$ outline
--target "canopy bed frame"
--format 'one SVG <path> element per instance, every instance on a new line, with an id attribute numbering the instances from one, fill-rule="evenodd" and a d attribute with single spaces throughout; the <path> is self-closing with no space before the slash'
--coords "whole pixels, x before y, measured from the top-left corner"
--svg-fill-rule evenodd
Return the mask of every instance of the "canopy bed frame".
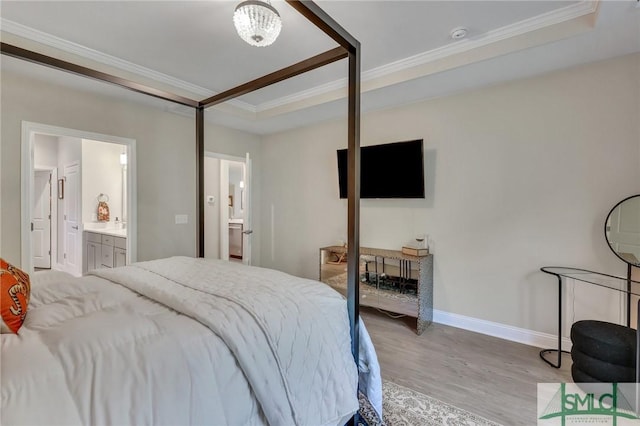
<path id="1" fill-rule="evenodd" d="M 204 257 L 204 113 L 205 109 L 304 73 L 346 58 L 349 62 L 348 73 L 348 245 L 350 249 L 347 254 L 347 300 L 351 338 L 351 351 L 357 366 L 359 357 L 359 290 L 358 267 L 359 250 L 360 126 L 360 86 L 361 52 L 360 43 L 314 2 L 306 0 L 286 0 L 288 4 L 336 42 L 340 46 L 200 101 L 198 101 L 157 89 L 126 79 L 5 43 L 0 44 L 1 54 L 120 86 L 126 89 L 189 107 L 195 110 L 196 137 L 195 144 L 196 149 L 197 233 L 197 257 Z M 351 422 L 356 423 L 357 412 Z"/>

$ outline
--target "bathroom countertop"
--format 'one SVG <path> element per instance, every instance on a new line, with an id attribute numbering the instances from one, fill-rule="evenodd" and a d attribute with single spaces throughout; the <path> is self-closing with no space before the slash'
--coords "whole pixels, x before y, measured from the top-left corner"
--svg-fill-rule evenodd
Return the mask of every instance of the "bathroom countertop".
<path id="1" fill-rule="evenodd" d="M 89 232 L 97 233 L 111 236 L 127 238 L 127 229 L 104 228 L 96 228 L 89 226 L 85 225 L 84 231 Z"/>

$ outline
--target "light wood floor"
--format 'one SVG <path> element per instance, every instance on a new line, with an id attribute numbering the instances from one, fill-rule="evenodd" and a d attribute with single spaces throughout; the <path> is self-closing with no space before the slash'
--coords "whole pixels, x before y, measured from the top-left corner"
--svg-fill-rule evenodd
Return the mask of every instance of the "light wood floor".
<path id="1" fill-rule="evenodd" d="M 571 382 L 570 370 L 571 360 L 569 355 L 563 355 L 562 369 L 558 370 L 547 365 L 537 356 L 541 349 L 434 323 L 419 337 L 415 332 L 415 319 L 393 319 L 373 309 L 361 307 L 361 315 L 370 334 L 378 355 L 383 379 L 397 383 L 504 425 L 536 425 L 536 401 L 537 383 Z"/>

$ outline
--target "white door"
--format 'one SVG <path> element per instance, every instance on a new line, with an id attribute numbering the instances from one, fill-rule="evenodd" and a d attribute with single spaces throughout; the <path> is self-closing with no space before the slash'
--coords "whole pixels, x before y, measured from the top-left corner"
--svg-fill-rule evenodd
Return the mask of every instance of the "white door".
<path id="1" fill-rule="evenodd" d="M 251 265 L 251 246 L 253 231 L 252 225 L 251 202 L 251 190 L 252 186 L 251 181 L 251 160 L 249 154 L 247 152 L 244 168 L 244 188 L 241 197 L 241 201 L 244 213 L 243 239 L 242 250 L 242 262 L 247 265 Z"/>
<path id="2" fill-rule="evenodd" d="M 42 268 L 47 269 L 51 268 L 51 171 L 34 171 L 34 195 L 32 217 L 32 228 L 31 237 L 32 243 L 33 265 L 36 268 Z"/>
<path id="3" fill-rule="evenodd" d="M 220 159 L 220 192 L 219 190 L 220 197 L 220 234 L 219 232 L 220 256 L 220 260 L 229 260 L 229 224 L 230 214 L 229 197 L 229 160 Z"/>
<path id="4" fill-rule="evenodd" d="M 64 215 L 63 219 L 64 223 L 64 262 L 66 271 L 77 276 L 81 275 L 82 255 L 79 226 L 80 222 L 80 176 L 79 165 L 77 162 L 64 166 Z"/>

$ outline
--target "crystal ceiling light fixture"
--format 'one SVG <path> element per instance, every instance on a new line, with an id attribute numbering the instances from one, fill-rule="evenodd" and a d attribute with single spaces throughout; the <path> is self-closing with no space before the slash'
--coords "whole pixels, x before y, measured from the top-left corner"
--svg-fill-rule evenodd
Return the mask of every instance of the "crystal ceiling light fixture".
<path id="1" fill-rule="evenodd" d="M 262 47 L 271 45 L 276 39 L 281 31 L 282 25 L 280 16 L 276 9 L 268 1 L 254 0 L 249 0 L 241 3 L 236 7 L 233 18 L 235 27 L 240 37 L 249 44 L 253 46 Z"/>

